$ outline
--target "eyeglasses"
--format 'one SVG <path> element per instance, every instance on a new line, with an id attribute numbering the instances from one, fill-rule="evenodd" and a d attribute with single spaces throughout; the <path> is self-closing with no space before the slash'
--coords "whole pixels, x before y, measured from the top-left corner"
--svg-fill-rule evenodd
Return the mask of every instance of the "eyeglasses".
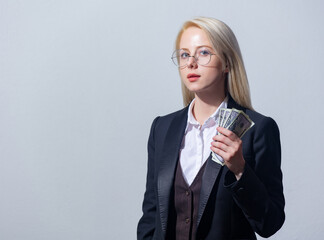
<path id="1" fill-rule="evenodd" d="M 217 55 L 212 53 L 211 52 L 208 48 L 204 47 L 201 48 L 198 48 L 195 53 L 195 55 L 191 56 L 190 55 L 189 51 L 183 49 L 179 49 L 174 51 L 171 58 L 174 64 L 179 67 L 183 67 L 187 65 L 189 61 L 189 58 L 192 57 L 194 58 L 196 63 L 203 66 L 208 64 L 210 62 L 212 54 L 213 55 Z"/>

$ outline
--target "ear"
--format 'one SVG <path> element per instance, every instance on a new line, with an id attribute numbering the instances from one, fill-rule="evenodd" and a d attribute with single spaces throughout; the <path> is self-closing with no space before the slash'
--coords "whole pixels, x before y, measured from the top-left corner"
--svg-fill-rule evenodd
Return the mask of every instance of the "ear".
<path id="1" fill-rule="evenodd" d="M 228 73 L 229 71 L 228 65 L 227 64 L 223 72 L 224 73 Z"/>

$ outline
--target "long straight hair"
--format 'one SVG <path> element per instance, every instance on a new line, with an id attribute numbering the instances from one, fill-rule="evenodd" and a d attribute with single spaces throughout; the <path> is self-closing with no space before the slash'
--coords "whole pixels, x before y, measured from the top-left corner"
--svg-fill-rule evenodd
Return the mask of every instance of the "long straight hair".
<path id="1" fill-rule="evenodd" d="M 229 71 L 226 80 L 225 89 L 239 105 L 251 109 L 253 109 L 251 102 L 249 85 L 243 61 L 239 45 L 235 36 L 231 29 L 223 22 L 214 18 L 200 17 L 185 22 L 178 34 L 176 39 L 175 48 L 179 49 L 181 37 L 184 31 L 190 27 L 197 27 L 203 30 L 207 35 L 211 43 L 213 48 L 222 62 L 223 66 L 227 66 Z M 188 90 L 188 88 L 182 83 L 183 102 L 186 107 L 191 102 L 194 97 L 194 93 Z"/>

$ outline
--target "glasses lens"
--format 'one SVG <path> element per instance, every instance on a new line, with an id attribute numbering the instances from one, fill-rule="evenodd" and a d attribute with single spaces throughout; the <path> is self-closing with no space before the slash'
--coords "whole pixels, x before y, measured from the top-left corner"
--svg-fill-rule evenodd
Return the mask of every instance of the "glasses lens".
<path id="1" fill-rule="evenodd" d="M 190 57 L 192 57 L 194 56 L 190 56 L 189 52 L 185 51 L 187 50 L 180 49 L 174 51 L 172 57 L 171 56 L 173 63 L 177 66 L 182 67 L 186 66 Z M 194 58 L 195 59 L 197 64 L 202 65 L 206 65 L 210 62 L 212 53 L 211 55 L 210 51 L 204 48 L 200 48 L 202 49 L 198 49 Z"/>
<path id="2" fill-rule="evenodd" d="M 176 66 L 179 66 L 179 55 L 177 51 L 175 51 L 172 56 L 171 58 L 173 62 Z"/>
<path id="3" fill-rule="evenodd" d="M 187 63 L 189 54 L 184 51 L 184 50 L 181 49 L 179 50 L 174 51 L 173 55 L 172 56 L 172 60 L 175 65 L 181 67 L 185 66 Z"/>
<path id="4" fill-rule="evenodd" d="M 197 63 L 200 65 L 207 65 L 210 61 L 210 55 L 205 55 L 207 56 L 199 56 L 198 60 L 197 58 Z"/>
<path id="5" fill-rule="evenodd" d="M 197 52 L 197 57 L 196 55 L 197 63 L 200 65 L 207 65 L 210 61 L 211 57 L 211 53 L 208 50 L 204 49 L 199 49 Z"/>

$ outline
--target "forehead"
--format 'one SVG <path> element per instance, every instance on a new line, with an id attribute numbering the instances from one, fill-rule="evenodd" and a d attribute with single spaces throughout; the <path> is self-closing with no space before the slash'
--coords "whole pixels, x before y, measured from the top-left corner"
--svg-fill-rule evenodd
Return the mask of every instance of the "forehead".
<path id="1" fill-rule="evenodd" d="M 185 30 L 184 31 L 182 34 L 179 45 L 180 48 L 190 49 L 194 49 L 201 46 L 210 46 L 208 47 L 212 48 L 212 46 L 208 38 L 206 33 L 201 29 L 197 27 L 190 27 Z"/>

